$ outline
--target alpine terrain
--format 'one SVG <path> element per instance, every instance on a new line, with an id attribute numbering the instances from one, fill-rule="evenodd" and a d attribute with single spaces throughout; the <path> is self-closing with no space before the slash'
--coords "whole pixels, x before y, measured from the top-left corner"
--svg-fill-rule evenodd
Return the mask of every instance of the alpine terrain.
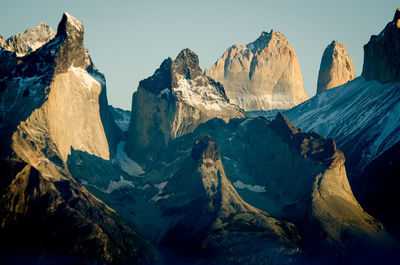
<path id="1" fill-rule="evenodd" d="M 343 45 L 333 41 L 325 51 L 321 62 L 319 93 L 310 99 L 304 89 L 300 67 L 295 53 L 283 34 L 275 31 L 263 32 L 256 41 L 245 46 L 234 45 L 205 72 L 200 69 L 198 56 L 191 49 L 183 49 L 174 59 L 166 58 L 152 75 L 140 81 L 132 96 L 132 107 L 130 112 L 108 105 L 105 77 L 95 66 L 84 44 L 84 28 L 81 21 L 67 13 L 63 14 L 56 34 L 44 23 L 0 42 L 0 264 L 237 264 L 270 265 L 397 264 L 400 257 L 400 228 L 398 224 L 399 181 L 400 111 L 399 55 L 400 13 L 398 8 L 394 18 L 378 36 L 373 36 L 365 48 L 364 74 L 355 79 L 352 62 Z M 270 116 L 257 116 L 268 109 Z"/>
<path id="2" fill-rule="evenodd" d="M 253 42 L 246 45 L 234 45 L 227 50 L 210 68 L 205 71 L 206 75 L 223 84 L 227 95 L 231 102 L 238 105 L 246 111 L 252 111 L 278 109 L 288 109 L 297 105 L 309 98 L 304 89 L 303 79 L 297 57 L 294 50 L 289 43 L 285 36 L 279 32 L 272 30 L 269 32 L 262 32 L 260 37 Z"/>
<path id="3" fill-rule="evenodd" d="M 116 264 L 134 261 L 138 263 L 154 263 L 158 256 L 157 251 L 142 237 L 126 224 L 116 212 L 91 194 L 71 176 L 66 163 L 71 150 L 79 150 L 109 160 L 114 148 L 113 141 L 106 137 L 117 138 L 120 133 L 109 112 L 105 92 L 105 80 L 103 75 L 97 71 L 83 45 L 83 25 L 79 20 L 64 12 L 58 27 L 57 35 L 37 50 L 38 40 L 48 31 L 48 27 L 43 24 L 33 30 L 28 30 L 24 36 L 19 35 L 10 38 L 25 47 L 25 52 L 32 51 L 23 57 L 14 53 L 10 56 L 19 62 L 14 67 L 4 70 L 0 78 L 2 88 L 0 93 L 1 103 L 1 153 L 0 226 L 1 250 L 0 258 L 2 264 L 25 263 L 33 264 L 38 263 L 80 262 Z M 17 47 L 16 52 L 23 51 Z"/>
<path id="4" fill-rule="evenodd" d="M 346 46 L 342 44 L 335 40 L 329 45 L 328 45 L 323 54 L 320 67 L 318 78 L 317 89 L 317 93 L 320 93 L 324 91 L 341 85 L 355 78 L 354 70 L 354 66 L 353 62 L 347 52 Z"/>
<path id="5" fill-rule="evenodd" d="M 364 62 L 362 75 L 350 82 L 319 94 L 308 101 L 286 112 L 287 117 L 297 126 L 306 131 L 313 131 L 327 137 L 334 138 L 347 159 L 346 168 L 350 178 L 350 182 L 356 195 L 369 212 L 380 219 L 396 225 L 399 230 L 397 219 L 388 218 L 394 215 L 397 203 L 400 198 L 397 191 L 400 186 L 397 180 L 392 179 L 393 169 L 398 164 L 397 155 L 388 156 L 396 153 L 400 142 L 400 85 L 398 77 L 399 65 L 397 58 L 400 51 L 399 41 L 400 35 L 400 9 L 397 9 L 393 20 L 387 24 L 383 31 L 378 36 L 372 36 L 370 40 L 364 47 Z M 382 211 L 377 208 L 377 203 L 386 210 Z M 382 168 L 383 164 L 388 163 L 388 167 Z M 377 170 L 380 166 L 381 170 Z"/>

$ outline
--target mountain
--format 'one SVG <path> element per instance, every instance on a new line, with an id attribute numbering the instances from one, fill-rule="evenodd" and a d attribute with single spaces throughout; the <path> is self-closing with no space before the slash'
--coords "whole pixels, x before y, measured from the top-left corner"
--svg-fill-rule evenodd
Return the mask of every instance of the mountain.
<path id="1" fill-rule="evenodd" d="M 129 127 L 130 119 L 131 115 L 131 111 L 118 108 L 110 105 L 110 110 L 115 122 L 121 130 L 123 132 L 127 132 Z"/>
<path id="2" fill-rule="evenodd" d="M 335 40 L 325 49 L 322 57 L 320 67 L 318 78 L 317 89 L 317 94 L 329 89 L 339 86 L 355 78 L 354 70 L 354 66 L 353 62 L 347 52 L 346 46 Z"/>
<path id="3" fill-rule="evenodd" d="M 28 29 L 23 33 L 19 33 L 5 40 L 0 36 L 0 48 L 11 52 L 16 54 L 17 57 L 22 57 L 36 50 L 54 38 L 56 34 L 48 25 L 42 22 L 37 26 L 33 28 Z"/>
<path id="4" fill-rule="evenodd" d="M 174 60 L 169 58 L 163 61 L 159 69 L 155 71 L 154 75 L 140 82 L 137 91 L 133 94 L 131 122 L 129 127 L 126 150 L 129 157 L 137 161 L 155 161 L 163 152 L 170 140 L 191 132 L 200 124 L 210 119 L 217 117 L 227 121 L 232 118 L 247 116 L 238 106 L 230 104 L 221 85 L 203 74 L 199 66 L 199 60 L 197 55 L 189 49 L 183 49 Z"/>
<path id="5" fill-rule="evenodd" d="M 251 111 L 277 109 L 288 109 L 297 105 L 309 98 L 304 89 L 303 80 L 298 60 L 294 50 L 282 33 L 271 30 L 271 32 L 262 32 L 261 36 L 255 41 L 246 45 L 235 45 L 229 48 L 215 64 L 205 71 L 206 75 L 223 84 L 227 95 L 231 102 L 238 105 L 246 111 Z"/>
<path id="6" fill-rule="evenodd" d="M 94 187 L 96 183 L 84 173 L 79 177 L 88 182 L 87 187 L 93 190 L 98 189 L 97 195 L 118 211 L 138 231 L 158 246 L 168 264 L 208 264 L 224 264 L 230 256 L 236 263 L 273 264 L 286 264 L 290 262 L 302 264 L 328 264 L 372 261 L 394 264 L 393 253 L 398 247 L 397 243 L 386 233 L 381 224 L 362 209 L 354 197 L 347 179 L 343 156 L 332 139 L 326 139 L 314 133 L 305 133 L 293 126 L 283 115 L 279 114 L 276 120 L 270 121 L 260 118 L 231 119 L 228 124 L 220 119 L 212 119 L 198 126 L 193 132 L 171 140 L 165 155 L 153 163 L 143 175 L 110 182 L 108 190 Z M 284 241 L 277 240 L 276 235 Z"/>
<path id="7" fill-rule="evenodd" d="M 218 147 L 209 135 L 200 135 L 195 141 L 191 151 L 184 160 L 181 166 L 164 186 L 162 195 L 165 199 L 156 200 L 162 210 L 160 222 L 167 224 L 166 232 L 161 241 L 161 249 L 165 248 L 169 250 L 179 249 L 179 253 L 190 254 L 205 263 L 222 264 L 227 262 L 234 263 L 260 264 L 267 258 L 271 264 L 292 263 L 298 260 L 301 252 L 295 242 L 300 239 L 294 225 L 274 218 L 268 214 L 253 207 L 243 201 L 227 178 L 223 168 Z M 256 250 L 249 245 L 249 241 L 257 245 Z"/>
<path id="8" fill-rule="evenodd" d="M 154 248 L 123 221 L 117 213 L 86 190 L 71 174 L 67 165 L 68 157 L 77 150 L 108 161 L 116 151 L 115 141 L 119 141 L 122 134 L 113 120 L 107 104 L 105 80 L 103 75 L 95 68 L 83 43 L 83 26 L 81 22 L 65 12 L 58 26 L 57 35 L 38 49 L 18 59 L 18 64 L 12 69 L 5 68 L 0 78 L 1 87 L 0 98 L 0 129 L 1 139 L 0 164 L 2 175 L 0 193 L 1 225 L 0 229 L 1 245 L 1 262 L 39 264 L 45 260 L 50 263 L 77 262 L 108 264 L 135 263 L 153 263 L 157 261 L 158 255 Z M 45 36 L 48 28 L 43 27 Z M 35 31 L 41 37 L 41 32 Z"/>
<path id="9" fill-rule="evenodd" d="M 344 151 L 348 161 L 346 165 L 351 174 L 354 178 L 362 172 L 365 166 L 400 140 L 400 117 L 399 113 L 400 105 L 400 83 L 393 79 L 385 84 L 376 79 L 372 80 L 368 70 L 364 70 L 362 76 L 348 83 L 316 96 L 304 103 L 286 112 L 287 117 L 297 126 L 306 131 L 314 131 L 326 137 L 334 138 L 337 142 L 340 149 Z M 395 23 L 396 18 L 386 26 L 379 36 L 371 38 L 370 42 L 365 45 L 365 56 L 364 69 L 370 69 L 381 63 L 386 65 L 390 62 L 370 61 L 369 53 L 378 53 L 381 46 L 386 46 L 395 41 L 389 37 L 395 38 L 400 32 Z M 394 53 L 399 51 L 400 47 L 387 47 L 387 53 Z M 397 62 L 393 60 L 392 64 L 385 67 L 398 70 Z M 388 55 L 382 55 L 381 60 L 385 61 Z M 367 47 L 377 47 L 374 51 Z M 397 9 L 395 18 L 400 13 Z M 394 28 L 398 29 L 392 33 Z"/>
<path id="10" fill-rule="evenodd" d="M 383 83 L 396 82 L 400 82 L 400 63 L 397 59 L 400 55 L 400 33 L 399 35 L 400 27 L 400 8 L 398 8 L 392 21 L 388 23 L 382 32 L 378 35 L 373 35 L 368 43 L 364 47 L 364 62 L 362 74 L 367 81 L 373 80 L 377 80 Z"/>
<path id="11" fill-rule="evenodd" d="M 195 135 L 206 133 L 211 135 L 216 142 L 221 147 L 222 161 L 227 176 L 243 199 L 251 205 L 269 213 L 274 217 L 283 219 L 292 222 L 297 228 L 302 239 L 299 244 L 313 263 L 320 258 L 325 262 L 331 258 L 333 263 L 346 260 L 362 260 L 385 258 L 385 249 L 391 250 L 397 246 L 388 234 L 383 231 L 381 225 L 362 209 L 354 197 L 348 182 L 344 165 L 344 155 L 337 149 L 333 140 L 324 138 L 314 133 L 304 133 L 292 125 L 283 115 L 279 114 L 273 122 L 258 118 L 254 118 L 242 120 L 232 120 L 225 126 L 219 120 L 212 120 L 201 126 L 195 131 Z M 183 151 L 188 147 L 181 142 L 171 146 L 170 153 L 179 146 Z M 372 257 L 368 253 L 372 248 L 379 257 Z"/>
<path id="12" fill-rule="evenodd" d="M 182 50 L 175 59 L 166 59 L 151 77 L 141 81 L 132 99 L 132 113 L 107 105 L 105 77 L 95 67 L 83 43 L 84 31 L 82 22 L 65 12 L 55 36 L 36 50 L 20 57 L 13 51 L 2 49 L 0 53 L 0 178 L 0 264 L 11 264 L 231 264 L 397 264 L 399 259 L 399 229 L 397 220 L 399 143 L 399 82 L 368 81 L 363 76 L 319 94 L 284 114 L 275 109 L 269 112 L 270 116 L 249 117 L 239 106 L 231 103 L 223 85 L 202 73 L 197 55 L 189 49 Z M 290 55 L 292 63 L 295 56 L 278 33 L 265 33 L 247 48 L 257 59 L 272 53 L 275 57 Z M 394 44 L 383 36 L 384 30 L 381 37 L 373 38 L 374 49 Z M 264 61 L 250 71 L 255 79 Z M 284 73 L 278 84 L 286 87 L 288 75 Z M 392 22 L 387 27 L 390 33 L 397 24 Z M 280 47 L 279 52 L 273 53 L 273 47 Z M 298 69 L 289 63 L 289 69 Z"/>
<path id="13" fill-rule="evenodd" d="M 382 156 L 394 148 L 400 140 L 400 84 L 395 73 L 399 68 L 398 62 L 392 56 L 400 51 L 396 41 L 400 35 L 400 30 L 397 26 L 400 11 L 397 9 L 394 21 L 388 23 L 384 30 L 377 36 L 372 36 L 370 41 L 364 47 L 364 68 L 362 76 L 348 83 L 317 95 L 311 99 L 285 113 L 290 120 L 298 127 L 309 132 L 314 131 L 326 137 L 334 138 L 340 148 L 344 153 L 347 159 L 346 168 L 355 194 L 367 211 L 383 220 L 388 220 L 377 209 L 376 205 L 385 205 L 388 214 L 396 209 L 392 203 L 386 204 L 388 198 L 395 198 L 399 187 L 396 181 L 386 184 L 391 177 L 391 171 L 378 171 L 371 168 L 382 164 Z M 382 185 L 393 186 L 385 191 L 379 190 Z M 369 183 L 382 183 L 379 185 L 372 185 Z M 378 194 L 386 194 L 382 197 Z M 379 54 L 379 58 L 374 56 Z M 370 206 L 372 201 L 374 206 Z"/>
<path id="14" fill-rule="evenodd" d="M 23 34 L 19 33 L 5 40 L 0 35 L 0 76 L 5 75 L 10 71 L 17 65 L 20 58 L 36 50 L 49 41 L 54 38 L 56 34 L 49 26 L 42 22 L 37 26 L 33 28 L 26 30 Z"/>

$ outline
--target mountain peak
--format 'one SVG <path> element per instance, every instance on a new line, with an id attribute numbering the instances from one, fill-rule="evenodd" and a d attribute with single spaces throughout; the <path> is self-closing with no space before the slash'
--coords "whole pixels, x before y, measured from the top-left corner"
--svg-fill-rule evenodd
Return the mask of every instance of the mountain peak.
<path id="1" fill-rule="evenodd" d="M 397 8 L 397 9 L 394 16 L 393 22 L 397 23 L 397 27 L 399 27 L 400 13 L 400 8 Z"/>
<path id="2" fill-rule="evenodd" d="M 82 22 L 78 19 L 66 12 L 64 12 L 61 20 L 58 26 L 57 34 L 65 35 L 70 37 L 77 38 L 82 38 L 83 40 L 83 36 L 84 28 Z"/>
<path id="3" fill-rule="evenodd" d="M 354 69 L 354 65 L 352 60 L 347 52 L 346 46 L 334 39 L 325 49 L 322 57 L 320 67 L 317 84 L 317 93 L 320 93 L 324 91 L 332 88 L 337 87 L 355 78 Z"/>
<path id="4" fill-rule="evenodd" d="M 202 74 L 202 71 L 199 66 L 199 59 L 197 55 L 192 51 L 190 49 L 186 48 L 181 51 L 178 55 L 174 61 L 174 71 L 178 74 L 182 75 L 183 76 L 187 79 L 193 79 Z"/>
<path id="5" fill-rule="evenodd" d="M 259 38 L 258 38 L 253 42 L 246 45 L 246 47 L 252 51 L 254 53 L 258 51 L 260 51 L 266 48 L 269 44 L 272 38 L 277 39 L 284 42 L 285 43 L 287 43 L 286 37 L 281 33 L 272 29 L 271 30 L 270 32 L 263 31 L 261 34 Z"/>
<path id="6" fill-rule="evenodd" d="M 299 133 L 299 131 L 289 120 L 282 112 L 278 112 L 275 119 L 271 122 L 271 126 L 277 130 L 278 131 L 279 131 L 282 136 L 289 139 L 293 137 L 295 134 Z"/>
<path id="7" fill-rule="evenodd" d="M 204 159 L 213 159 L 211 160 L 216 161 L 220 160 L 220 156 L 219 149 L 215 142 L 212 139 L 210 135 L 202 135 L 198 136 L 194 143 L 191 154 L 192 156 L 195 160 Z"/>
<path id="8" fill-rule="evenodd" d="M 400 8 L 396 10 L 393 20 L 387 24 L 383 31 L 378 35 L 373 35 L 368 43 L 364 47 L 364 62 L 362 74 L 367 81 L 373 80 L 377 80 L 383 83 L 396 82 L 400 82 L 400 61 L 396 58 L 399 58 L 400 54 Z"/>
<path id="9" fill-rule="evenodd" d="M 16 54 L 18 57 L 22 57 L 35 51 L 48 42 L 57 34 L 53 31 L 46 23 L 42 22 L 34 28 L 29 28 L 23 33 L 19 33 L 10 37 L 6 40 L 0 39 L 0 46 L 6 50 Z"/>

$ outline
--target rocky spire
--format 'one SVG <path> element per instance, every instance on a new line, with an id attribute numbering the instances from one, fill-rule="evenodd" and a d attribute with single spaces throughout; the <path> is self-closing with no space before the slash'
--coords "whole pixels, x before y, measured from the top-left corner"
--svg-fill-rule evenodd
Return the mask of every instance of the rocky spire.
<path id="1" fill-rule="evenodd" d="M 266 48 L 272 39 L 276 39 L 285 43 L 288 44 L 288 42 L 285 36 L 281 33 L 277 31 L 271 30 L 269 33 L 265 31 L 263 31 L 258 39 L 253 42 L 246 45 L 246 47 L 252 51 L 254 53 L 261 51 Z"/>
<path id="2" fill-rule="evenodd" d="M 68 13 L 64 12 L 61 20 L 58 26 L 57 35 L 63 35 L 67 36 L 71 38 L 74 38 L 80 41 L 83 41 L 83 38 L 84 30 L 82 22 Z"/>
<path id="3" fill-rule="evenodd" d="M 202 74 L 202 71 L 199 66 L 199 59 L 197 55 L 192 51 L 190 49 L 186 48 L 181 51 L 178 55 L 174 61 L 174 65 L 173 69 L 175 73 L 183 76 L 187 79 L 193 79 Z"/>
<path id="4" fill-rule="evenodd" d="M 246 115 L 239 107 L 230 103 L 226 96 L 222 85 L 203 74 L 199 66 L 199 57 L 189 49 L 183 49 L 173 61 L 170 57 L 163 61 L 161 65 L 152 76 L 141 81 L 137 90 L 133 95 L 132 104 L 132 113 L 126 148 L 128 156 L 142 163 L 153 160 L 159 159 L 170 140 L 192 132 L 198 125 L 216 117 L 227 121 L 232 118 L 246 117 Z"/>
<path id="5" fill-rule="evenodd" d="M 209 135 L 200 135 L 195 141 L 192 150 L 191 154 L 193 159 L 198 160 L 202 158 L 203 159 L 211 159 L 214 161 L 220 160 L 220 155 L 218 146 L 215 143 Z"/>
<path id="6" fill-rule="evenodd" d="M 320 93 L 324 91 L 341 85 L 355 78 L 353 62 L 347 52 L 346 46 L 335 40 L 330 44 L 328 45 L 323 54 L 321 61 L 318 79 L 317 88 L 317 93 Z"/>
<path id="7" fill-rule="evenodd" d="M 395 15 L 393 21 L 394 22 L 396 23 L 397 28 L 400 28 L 400 20 L 399 22 L 400 18 L 400 8 L 397 8 L 396 13 L 395 11 Z"/>
<path id="8" fill-rule="evenodd" d="M 377 36 L 373 35 L 368 43 L 364 47 L 364 62 L 362 74 L 367 81 L 372 80 L 377 80 L 383 83 L 394 82 L 400 82 L 400 8 L 396 10 L 393 20 L 387 24 L 384 30 Z"/>
<path id="9" fill-rule="evenodd" d="M 79 67 L 86 69 L 91 63 L 90 58 L 84 47 L 83 41 L 84 39 L 84 28 L 82 22 L 69 14 L 65 12 L 58 26 L 57 37 L 62 40 L 62 44 L 59 49 L 56 55 L 57 67 L 55 71 L 57 73 L 64 72 L 68 70 L 70 66 Z"/>
<path id="10" fill-rule="evenodd" d="M 269 32 L 262 32 L 258 39 L 246 45 L 235 45 L 231 47 L 219 58 L 215 64 L 205 71 L 206 75 L 223 84 L 227 96 L 231 102 L 238 105 L 242 108 L 247 111 L 279 109 L 288 109 L 300 103 L 309 98 L 304 89 L 303 80 L 298 60 L 294 50 L 282 33 L 272 30 Z"/>

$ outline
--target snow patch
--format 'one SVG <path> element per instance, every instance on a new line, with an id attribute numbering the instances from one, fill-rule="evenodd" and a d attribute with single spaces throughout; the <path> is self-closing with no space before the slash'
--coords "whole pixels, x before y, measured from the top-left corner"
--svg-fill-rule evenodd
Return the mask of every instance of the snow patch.
<path id="1" fill-rule="evenodd" d="M 194 107 L 202 107 L 208 110 L 215 111 L 222 111 L 228 107 L 232 107 L 234 105 L 229 104 L 225 99 L 214 86 L 212 86 L 206 78 L 202 76 L 199 76 L 193 80 L 187 79 L 180 75 L 178 75 L 178 87 L 172 89 L 179 100 L 183 101 L 190 105 Z M 202 83 L 207 85 L 201 86 L 196 84 Z"/>
<path id="2" fill-rule="evenodd" d="M 400 83 L 389 83 L 383 84 L 377 81 L 366 81 L 363 77 L 359 77 L 343 85 L 323 92 L 315 96 L 309 100 L 284 113 L 295 126 L 300 128 L 307 132 L 313 131 L 325 137 L 334 139 L 340 148 L 346 148 L 346 151 L 350 154 L 361 152 L 362 159 L 358 162 L 361 170 L 369 161 L 373 160 L 400 140 Z"/>
<path id="3" fill-rule="evenodd" d="M 89 184 L 86 180 L 82 179 L 79 179 L 79 181 L 82 185 L 86 185 L 85 186 Z"/>
<path id="4" fill-rule="evenodd" d="M 150 188 L 150 185 L 148 184 L 143 185 L 145 186 L 137 186 L 138 189 L 143 190 Z"/>
<path id="5" fill-rule="evenodd" d="M 160 93 L 158 97 L 161 97 L 165 94 L 167 96 L 171 95 L 169 94 L 171 93 L 169 88 L 164 88 L 166 89 L 163 89 Z"/>
<path id="6" fill-rule="evenodd" d="M 117 162 L 120 166 L 123 171 L 132 176 L 139 176 L 145 173 L 145 172 L 141 167 L 141 166 L 134 161 L 129 158 L 128 157 L 124 150 L 126 142 L 122 141 L 118 143 L 117 149 L 117 153 L 115 158 L 115 162 Z"/>
<path id="7" fill-rule="evenodd" d="M 129 187 L 134 188 L 135 186 L 132 181 L 126 180 L 125 180 L 123 176 L 120 176 L 120 180 L 118 181 L 110 181 L 110 182 L 107 188 L 104 192 L 108 194 L 109 194 L 116 190 L 123 188 L 127 188 Z"/>
<path id="8" fill-rule="evenodd" d="M 73 73 L 80 78 L 81 82 L 82 85 L 88 88 L 89 92 L 91 91 L 93 84 L 101 85 L 100 84 L 92 75 L 91 75 L 85 70 L 79 67 L 77 67 L 71 66 L 68 71 Z"/>
<path id="9" fill-rule="evenodd" d="M 266 190 L 264 186 L 254 185 L 246 184 L 242 182 L 239 180 L 238 180 L 233 183 L 234 187 L 238 188 L 239 189 L 247 189 L 253 192 L 260 193 L 266 192 Z"/>
<path id="10" fill-rule="evenodd" d="M 157 194 L 150 199 L 152 201 L 153 201 L 157 202 L 158 200 L 165 199 L 169 198 L 170 196 L 169 194 L 162 196 L 161 195 L 163 192 L 164 187 L 166 186 L 168 182 L 166 181 L 158 184 L 154 184 L 154 188 L 155 187 L 159 190 Z"/>

